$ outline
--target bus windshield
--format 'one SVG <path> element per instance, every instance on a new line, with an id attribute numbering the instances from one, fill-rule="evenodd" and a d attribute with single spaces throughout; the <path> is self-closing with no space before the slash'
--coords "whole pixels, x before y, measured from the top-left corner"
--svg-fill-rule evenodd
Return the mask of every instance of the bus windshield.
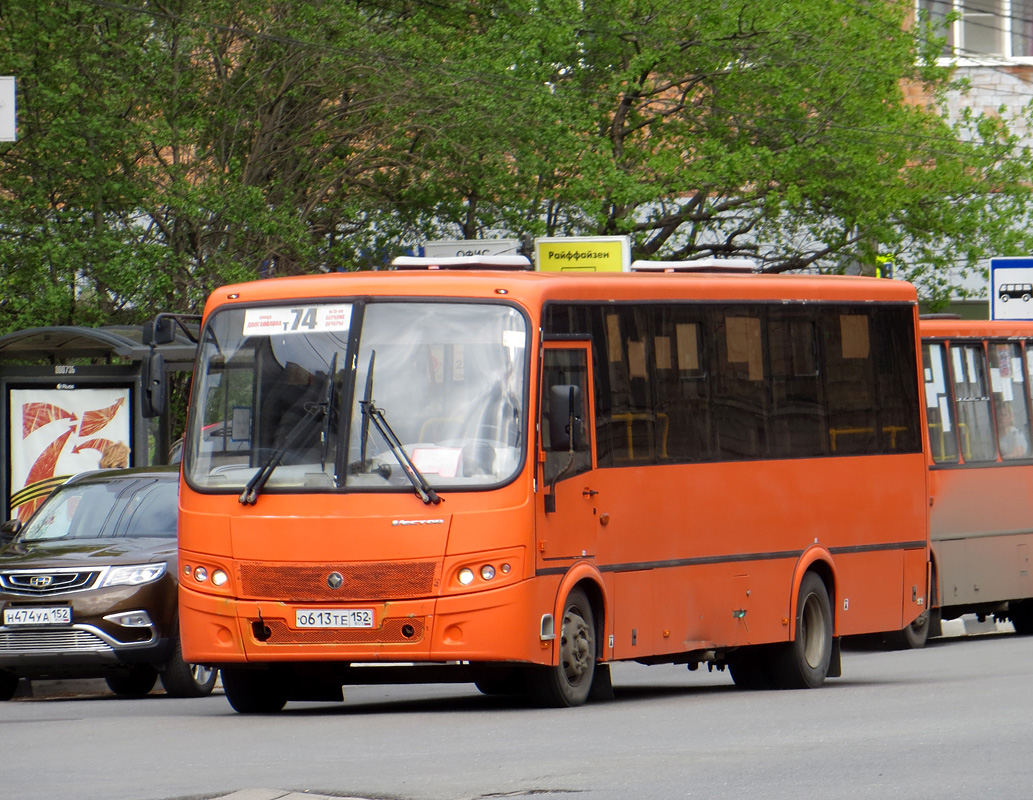
<path id="1" fill-rule="evenodd" d="M 254 502 L 260 492 L 349 490 L 360 491 L 414 491 L 424 497 L 424 487 L 455 490 L 497 485 L 515 476 L 525 452 L 527 324 L 514 307 L 500 304 L 429 302 L 336 303 L 223 309 L 210 316 L 200 346 L 191 411 L 191 438 L 184 460 L 184 474 L 195 487 L 217 491 L 242 491 L 241 502 Z"/>

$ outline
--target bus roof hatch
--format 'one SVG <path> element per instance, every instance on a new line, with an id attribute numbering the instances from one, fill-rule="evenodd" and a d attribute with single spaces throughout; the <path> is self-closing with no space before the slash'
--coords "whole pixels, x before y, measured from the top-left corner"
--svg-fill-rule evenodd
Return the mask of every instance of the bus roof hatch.
<path id="1" fill-rule="evenodd" d="M 493 270 L 531 270 L 531 262 L 527 257 L 514 255 L 492 256 L 459 256 L 435 258 L 427 257 L 399 256 L 392 260 L 391 267 L 397 270 L 476 270 L 480 269 Z"/>
<path id="2" fill-rule="evenodd" d="M 759 268 L 756 262 L 751 259 L 741 258 L 706 258 L 688 261 L 649 261 L 637 260 L 632 262 L 630 270 L 634 272 L 723 273 L 744 273 L 759 272 Z"/>

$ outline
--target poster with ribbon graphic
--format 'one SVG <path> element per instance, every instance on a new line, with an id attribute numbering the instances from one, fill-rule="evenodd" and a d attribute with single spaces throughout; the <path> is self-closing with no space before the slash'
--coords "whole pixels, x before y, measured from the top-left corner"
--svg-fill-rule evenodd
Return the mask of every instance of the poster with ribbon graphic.
<path id="1" fill-rule="evenodd" d="M 129 467 L 130 417 L 130 394 L 128 388 L 84 388 L 80 389 L 11 389 L 9 396 L 11 503 L 8 516 L 26 520 L 55 486 L 78 472 L 105 467 Z"/>

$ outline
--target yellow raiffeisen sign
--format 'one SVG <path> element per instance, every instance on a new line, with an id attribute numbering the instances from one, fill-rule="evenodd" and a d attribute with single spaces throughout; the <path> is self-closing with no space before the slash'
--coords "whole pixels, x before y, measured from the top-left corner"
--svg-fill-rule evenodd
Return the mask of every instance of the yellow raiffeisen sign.
<path id="1" fill-rule="evenodd" d="M 626 236 L 602 236 L 600 237 L 543 237 L 535 240 L 535 268 L 539 271 L 574 272 L 617 272 L 630 270 L 630 239 Z"/>

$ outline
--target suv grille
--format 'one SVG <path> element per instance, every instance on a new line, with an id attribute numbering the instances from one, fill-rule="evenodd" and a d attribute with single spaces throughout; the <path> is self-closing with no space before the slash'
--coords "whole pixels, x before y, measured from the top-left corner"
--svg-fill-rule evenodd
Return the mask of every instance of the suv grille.
<path id="1" fill-rule="evenodd" d="M 0 632 L 0 653 L 5 654 L 30 653 L 41 653 L 98 652 L 111 651 L 111 646 L 94 634 L 87 630 L 65 628 L 61 630 L 33 630 Z"/>
<path id="2" fill-rule="evenodd" d="M 88 590 L 94 587 L 104 569 L 80 570 L 73 569 L 67 570 L 45 570 L 9 571 L 0 572 L 0 589 L 7 593 L 35 597 L 41 597 L 68 592 Z"/>

